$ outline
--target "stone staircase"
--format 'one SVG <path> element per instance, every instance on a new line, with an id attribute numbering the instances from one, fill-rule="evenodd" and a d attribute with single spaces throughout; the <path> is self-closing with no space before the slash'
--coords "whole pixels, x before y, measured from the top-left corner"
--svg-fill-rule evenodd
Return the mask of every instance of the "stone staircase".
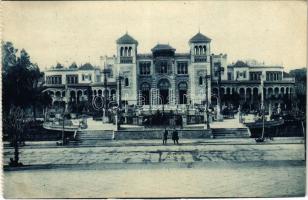
<path id="1" fill-rule="evenodd" d="M 212 132 L 213 138 L 218 138 L 216 139 L 222 138 L 220 139 L 227 138 L 249 138 L 250 136 L 250 132 L 248 128 L 212 128 Z"/>
<path id="2" fill-rule="evenodd" d="M 81 146 L 94 145 L 99 142 L 108 141 L 114 140 L 113 139 L 113 131 L 111 130 L 84 130 L 82 131 L 77 133 L 77 134 L 74 141 L 70 141 L 69 144 L 69 145 L 74 146 Z"/>

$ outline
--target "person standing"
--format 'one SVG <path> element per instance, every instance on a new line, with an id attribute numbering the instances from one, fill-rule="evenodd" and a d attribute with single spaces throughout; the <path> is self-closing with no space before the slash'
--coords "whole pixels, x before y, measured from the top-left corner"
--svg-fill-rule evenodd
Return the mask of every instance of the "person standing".
<path id="1" fill-rule="evenodd" d="M 179 138 L 178 133 L 176 129 L 172 132 L 172 139 L 175 145 L 177 143 L 178 145 L 178 142 Z"/>
<path id="2" fill-rule="evenodd" d="M 163 144 L 167 144 L 168 134 L 168 132 L 166 128 L 163 134 Z"/>
<path id="3" fill-rule="evenodd" d="M 175 129 L 175 132 L 174 130 L 176 144 L 179 144 L 178 140 L 179 141 L 178 131 Z"/>

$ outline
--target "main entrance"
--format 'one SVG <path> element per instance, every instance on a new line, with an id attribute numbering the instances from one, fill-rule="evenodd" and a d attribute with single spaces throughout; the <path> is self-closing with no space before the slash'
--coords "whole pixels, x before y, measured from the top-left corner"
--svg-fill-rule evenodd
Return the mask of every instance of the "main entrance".
<path id="1" fill-rule="evenodd" d="M 179 83 L 178 87 L 179 91 L 179 104 L 187 104 L 187 84 L 186 82 L 183 82 Z"/>
<path id="2" fill-rule="evenodd" d="M 159 104 L 168 104 L 169 102 L 169 88 L 171 87 L 170 82 L 166 79 L 161 79 L 158 83 L 157 87 L 159 90 Z"/>
<path id="3" fill-rule="evenodd" d="M 142 100 L 142 105 L 149 105 L 150 101 L 150 84 L 145 82 L 145 84 L 144 82 L 141 86 L 141 93 L 142 97 L 141 102 Z"/>

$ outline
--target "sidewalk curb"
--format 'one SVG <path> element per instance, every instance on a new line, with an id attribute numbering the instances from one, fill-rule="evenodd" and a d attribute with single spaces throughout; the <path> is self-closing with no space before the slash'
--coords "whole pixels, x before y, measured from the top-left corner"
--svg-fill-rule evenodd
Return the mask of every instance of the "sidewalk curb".
<path id="1" fill-rule="evenodd" d="M 232 168 L 233 167 L 237 168 L 242 166 L 244 163 L 247 168 L 247 165 L 254 167 L 281 167 L 282 165 L 291 166 L 305 166 L 306 161 L 302 160 L 262 160 L 258 161 L 221 161 L 217 162 L 213 161 L 209 162 L 203 162 L 199 161 L 191 162 L 153 162 L 145 163 L 141 162 L 137 163 L 116 163 L 82 164 L 45 164 L 31 165 L 27 165 L 20 167 L 10 167 L 6 165 L 3 168 L 4 172 L 22 171 L 31 170 L 55 170 L 59 169 L 64 170 L 70 170 L 74 169 L 79 170 L 97 170 L 101 169 L 108 170 L 119 170 L 123 169 L 127 170 L 132 169 L 154 169 L 156 168 L 161 169 L 162 167 L 166 168 L 224 168 L 226 165 Z"/>

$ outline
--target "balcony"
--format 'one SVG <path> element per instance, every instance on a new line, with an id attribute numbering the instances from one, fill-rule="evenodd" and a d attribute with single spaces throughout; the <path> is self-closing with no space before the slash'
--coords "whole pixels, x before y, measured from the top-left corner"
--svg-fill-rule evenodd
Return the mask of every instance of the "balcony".
<path id="1" fill-rule="evenodd" d="M 282 81 L 295 83 L 295 77 L 284 77 L 282 80 Z"/>
<path id="2" fill-rule="evenodd" d="M 133 57 L 120 57 L 120 63 L 123 64 L 129 63 L 133 63 Z"/>
<path id="3" fill-rule="evenodd" d="M 48 87 L 52 87 L 59 88 L 64 87 L 64 84 L 60 83 L 61 84 L 54 84 L 48 83 L 44 83 L 44 86 Z"/>
<path id="4" fill-rule="evenodd" d="M 194 62 L 200 63 L 201 62 L 207 62 L 207 56 L 194 56 Z"/>

